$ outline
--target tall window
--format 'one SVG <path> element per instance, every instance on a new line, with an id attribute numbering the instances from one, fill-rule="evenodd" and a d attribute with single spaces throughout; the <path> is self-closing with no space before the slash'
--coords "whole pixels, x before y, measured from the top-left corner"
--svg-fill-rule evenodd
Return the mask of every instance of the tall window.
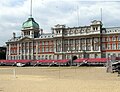
<path id="1" fill-rule="evenodd" d="M 38 60 L 40 60 L 40 56 L 38 56 Z"/>
<path id="2" fill-rule="evenodd" d="M 120 34 L 118 37 L 118 41 L 120 41 Z"/>
<path id="3" fill-rule="evenodd" d="M 120 51 L 120 41 L 118 44 L 118 48 Z"/>
<path id="4" fill-rule="evenodd" d="M 118 53 L 118 57 L 120 57 L 120 53 Z"/>
<path id="5" fill-rule="evenodd" d="M 40 48 L 38 48 L 38 53 L 40 53 Z"/>
<path id="6" fill-rule="evenodd" d="M 44 59 L 44 55 L 42 55 L 42 59 Z"/>
<path id="7" fill-rule="evenodd" d="M 42 47 L 42 52 L 44 52 L 44 47 Z"/>
<path id="8" fill-rule="evenodd" d="M 48 43 L 50 42 L 46 41 L 46 45 L 48 45 Z"/>
<path id="9" fill-rule="evenodd" d="M 110 37 L 109 36 L 105 39 L 108 41 L 110 41 Z"/>
<path id="10" fill-rule="evenodd" d="M 98 44 L 94 44 L 94 50 L 97 51 L 99 50 L 99 45 Z"/>
<path id="11" fill-rule="evenodd" d="M 81 50 L 85 50 L 85 44 L 82 44 L 82 46 Z"/>
<path id="12" fill-rule="evenodd" d="M 109 52 L 107 56 L 109 57 L 107 58 L 111 58 L 111 57 Z"/>
<path id="13" fill-rule="evenodd" d="M 66 40 L 68 39 L 64 40 L 64 44 L 68 44 L 68 40 Z"/>
<path id="14" fill-rule="evenodd" d="M 102 40 L 102 42 L 105 42 L 105 37 L 103 37 Z"/>
<path id="15" fill-rule="evenodd" d="M 34 42 L 34 46 L 36 46 L 36 42 Z"/>
<path id="16" fill-rule="evenodd" d="M 47 46 L 46 48 L 46 52 L 50 52 L 47 50 L 49 50 Z"/>
<path id="17" fill-rule="evenodd" d="M 44 45 L 44 41 L 42 41 L 42 45 Z"/>
<path id="18" fill-rule="evenodd" d="M 88 44 L 87 43 L 86 50 L 90 51 L 91 50 L 91 46 L 92 45 Z"/>
<path id="19" fill-rule="evenodd" d="M 112 39 L 112 41 L 115 41 L 116 40 L 116 36 L 113 36 Z"/>
<path id="20" fill-rule="evenodd" d="M 116 44 L 114 42 L 112 45 L 112 50 L 115 50 L 116 48 Z"/>
<path id="21" fill-rule="evenodd" d="M 116 57 L 116 55 L 117 54 L 113 53 L 113 56 Z"/>
<path id="22" fill-rule="evenodd" d="M 102 50 L 103 50 L 107 49 L 105 48 L 105 44 L 102 44 Z"/>
<path id="23" fill-rule="evenodd" d="M 109 51 L 110 47 L 110 44 L 107 44 L 107 48 Z"/>
<path id="24" fill-rule="evenodd" d="M 45 58 L 46 59 L 49 57 L 46 55 Z"/>
<path id="25" fill-rule="evenodd" d="M 49 59 L 53 59 L 51 57 L 53 56 L 49 55 Z"/>

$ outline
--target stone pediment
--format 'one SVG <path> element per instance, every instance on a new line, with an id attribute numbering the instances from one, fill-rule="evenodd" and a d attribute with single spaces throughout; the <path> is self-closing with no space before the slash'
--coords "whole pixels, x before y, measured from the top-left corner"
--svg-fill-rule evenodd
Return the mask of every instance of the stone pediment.
<path id="1" fill-rule="evenodd" d="M 34 39 L 27 37 L 25 37 L 19 40 L 21 42 L 25 42 L 32 41 Z"/>

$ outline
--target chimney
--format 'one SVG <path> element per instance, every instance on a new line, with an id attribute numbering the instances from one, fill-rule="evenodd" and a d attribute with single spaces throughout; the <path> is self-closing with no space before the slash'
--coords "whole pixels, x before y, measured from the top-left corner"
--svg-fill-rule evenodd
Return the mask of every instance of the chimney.
<path id="1" fill-rule="evenodd" d="M 13 38 L 17 37 L 16 36 L 15 32 L 13 32 Z"/>
<path id="2" fill-rule="evenodd" d="M 41 36 L 43 33 L 43 29 L 41 29 Z"/>

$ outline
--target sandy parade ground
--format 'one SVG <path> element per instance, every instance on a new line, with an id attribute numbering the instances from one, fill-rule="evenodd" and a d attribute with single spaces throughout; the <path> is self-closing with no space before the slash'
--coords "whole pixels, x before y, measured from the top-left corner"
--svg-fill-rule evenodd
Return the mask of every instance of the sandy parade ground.
<path id="1" fill-rule="evenodd" d="M 64 67 L 6 67 L 0 66 L 0 92 L 120 92 L 120 77 L 117 76 L 117 73 L 106 73 L 106 68 L 104 67 Z"/>

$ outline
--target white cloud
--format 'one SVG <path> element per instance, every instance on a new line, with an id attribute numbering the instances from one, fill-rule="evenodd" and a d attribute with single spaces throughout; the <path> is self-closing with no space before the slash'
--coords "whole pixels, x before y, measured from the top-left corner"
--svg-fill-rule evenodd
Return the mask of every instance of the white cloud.
<path id="1" fill-rule="evenodd" d="M 58 0 L 33 0 L 33 16 L 35 19 L 35 21 L 39 23 L 40 27 L 40 28 L 44 29 L 44 32 L 51 32 L 51 27 L 52 27 L 56 24 L 65 24 L 68 26 L 79 26 L 89 25 L 91 21 L 96 19 L 99 20 L 100 20 L 100 8 L 102 8 L 103 12 L 103 19 L 104 27 L 113 26 L 120 26 L 120 22 L 119 24 L 120 18 L 120 11 L 119 13 L 120 7 L 120 2 L 112 2 L 115 0 L 108 0 L 111 2 L 109 2 L 106 0 L 101 1 L 99 0 Z M 0 41 L 0 46 L 4 45 L 6 41 L 12 37 L 12 32 L 16 32 L 18 34 L 22 33 L 21 32 L 21 27 L 23 22 L 26 21 L 29 16 L 30 6 L 30 0 L 0 0 Z M 78 17 L 79 19 L 79 25 L 78 24 Z M 79 12 L 79 17 L 78 15 Z M 95 2 L 96 1 L 98 2 Z"/>

